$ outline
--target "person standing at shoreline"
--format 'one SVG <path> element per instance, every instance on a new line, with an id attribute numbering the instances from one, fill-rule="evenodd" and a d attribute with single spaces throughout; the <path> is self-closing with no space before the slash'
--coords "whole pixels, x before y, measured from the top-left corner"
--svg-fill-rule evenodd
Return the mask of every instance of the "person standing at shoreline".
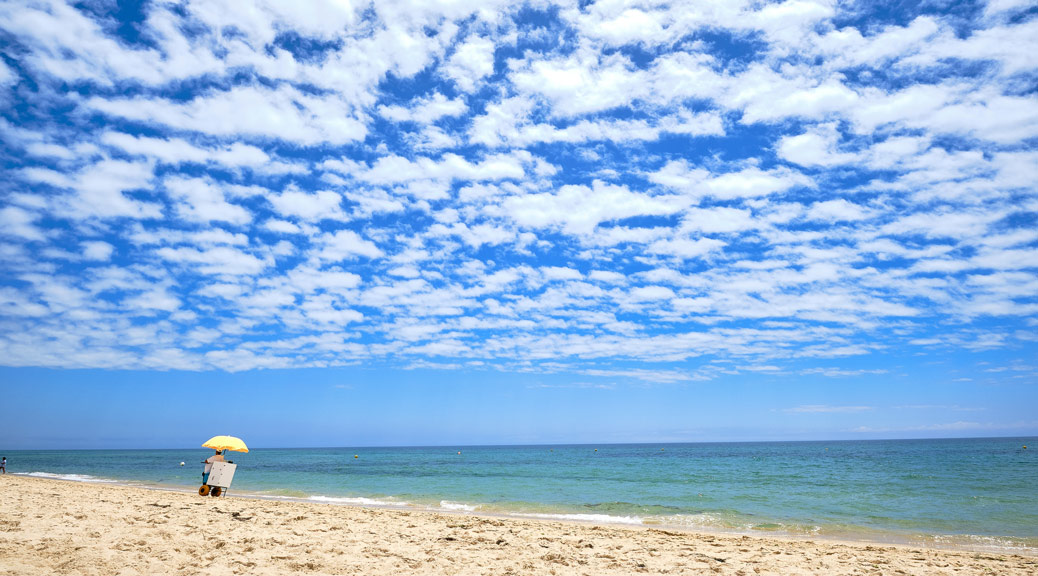
<path id="1" fill-rule="evenodd" d="M 0 473 L 5 474 L 6 474 L 6 457 L 3 457 L 0 461 Z"/>

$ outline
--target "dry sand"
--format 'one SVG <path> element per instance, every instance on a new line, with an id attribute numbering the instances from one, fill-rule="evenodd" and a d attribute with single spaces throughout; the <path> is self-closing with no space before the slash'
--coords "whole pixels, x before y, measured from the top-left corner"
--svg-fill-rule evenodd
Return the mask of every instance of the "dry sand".
<path id="1" fill-rule="evenodd" d="M 847 574 L 1038 575 L 1038 557 L 833 542 L 702 534 L 609 526 L 354 507 L 234 497 L 205 498 L 189 493 L 21 477 L 9 475 L 0 478 L 0 575 L 102 574 L 134 574 L 354 574 L 377 575 L 412 574 L 574 575 L 633 574 Z"/>

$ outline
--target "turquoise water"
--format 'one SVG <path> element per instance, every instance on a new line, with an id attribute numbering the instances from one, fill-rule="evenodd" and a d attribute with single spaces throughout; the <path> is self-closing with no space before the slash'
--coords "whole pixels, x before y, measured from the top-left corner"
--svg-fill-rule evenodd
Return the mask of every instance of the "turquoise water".
<path id="1" fill-rule="evenodd" d="M 1038 553 L 1038 439 L 998 439 L 832 442 L 399 448 L 261 449 L 230 456 L 239 466 L 230 493 L 306 499 L 336 503 L 435 509 L 750 533 L 772 533 Z M 106 481 L 193 489 L 200 483 L 201 461 L 212 452 L 203 448 L 178 450 L 6 452 L 9 472 L 96 482 Z"/>

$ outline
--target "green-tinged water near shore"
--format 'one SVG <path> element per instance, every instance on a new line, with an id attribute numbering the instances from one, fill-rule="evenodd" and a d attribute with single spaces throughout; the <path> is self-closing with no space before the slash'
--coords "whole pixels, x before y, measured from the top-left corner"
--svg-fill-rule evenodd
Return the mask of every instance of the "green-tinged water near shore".
<path id="1" fill-rule="evenodd" d="M 1038 552 L 1038 439 L 968 439 L 843 442 L 392 448 L 257 449 L 230 457 L 239 465 L 231 492 L 359 505 L 393 506 L 734 532 L 782 534 L 1028 552 Z M 6 452 L 9 472 L 85 481 L 108 481 L 189 488 L 198 486 L 205 449 L 176 450 Z"/>

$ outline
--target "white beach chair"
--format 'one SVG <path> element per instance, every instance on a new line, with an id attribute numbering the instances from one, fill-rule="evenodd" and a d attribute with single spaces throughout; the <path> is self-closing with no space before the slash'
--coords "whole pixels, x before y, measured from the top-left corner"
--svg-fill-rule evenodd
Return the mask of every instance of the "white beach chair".
<path id="1" fill-rule="evenodd" d="M 216 497 L 225 494 L 231 483 L 236 469 L 236 464 L 229 462 L 214 462 L 210 471 L 207 483 L 201 486 L 198 493 L 203 496 L 210 495 Z"/>

